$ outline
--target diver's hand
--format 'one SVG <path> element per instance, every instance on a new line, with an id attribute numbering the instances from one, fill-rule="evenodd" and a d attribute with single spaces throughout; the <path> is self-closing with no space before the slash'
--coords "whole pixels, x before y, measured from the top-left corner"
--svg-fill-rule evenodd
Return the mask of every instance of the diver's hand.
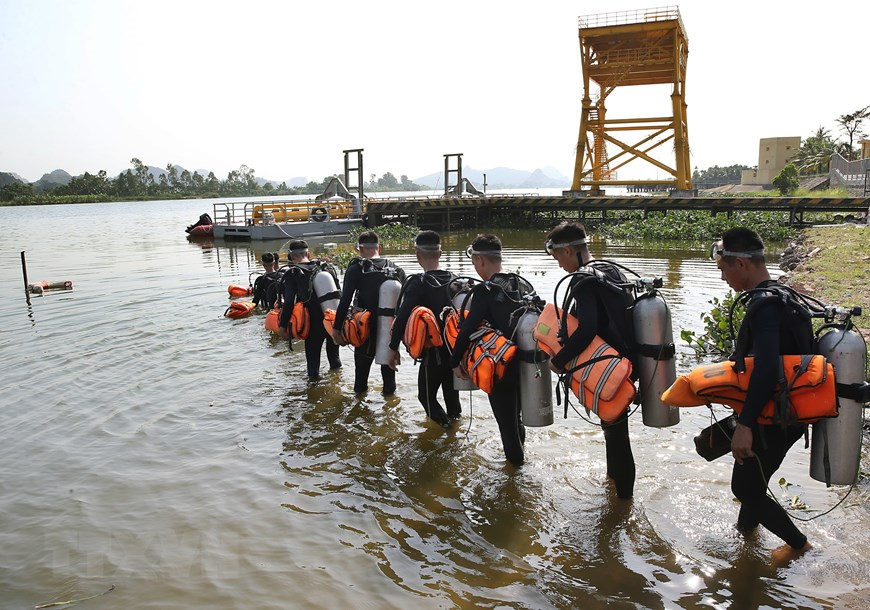
<path id="1" fill-rule="evenodd" d="M 341 330 L 334 328 L 332 332 L 332 339 L 335 344 L 340 346 L 347 345 L 342 336 Z"/>
<path id="2" fill-rule="evenodd" d="M 396 350 L 388 349 L 388 365 L 392 370 L 397 371 L 398 367 L 401 363 L 401 357 L 400 353 Z"/>
<path id="3" fill-rule="evenodd" d="M 732 453 L 738 465 L 743 465 L 745 459 L 751 458 L 755 455 L 752 450 L 753 436 L 752 430 L 750 427 L 737 423 L 732 439 L 731 444 Z"/>

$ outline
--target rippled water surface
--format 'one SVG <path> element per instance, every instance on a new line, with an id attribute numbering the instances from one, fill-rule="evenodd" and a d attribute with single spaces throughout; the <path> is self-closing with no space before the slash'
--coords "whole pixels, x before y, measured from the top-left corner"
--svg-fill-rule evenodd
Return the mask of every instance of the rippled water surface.
<path id="1" fill-rule="evenodd" d="M 188 243 L 182 229 L 212 206 L 201 201 L 0 208 L 3 300 L 0 333 L 2 409 L 0 465 L 0 608 L 20 608 L 114 591 L 80 604 L 87 608 L 869 608 L 870 522 L 865 479 L 833 513 L 800 525 L 816 548 L 786 568 L 772 567 L 768 555 L 780 542 L 765 531 L 744 539 L 733 528 L 737 511 L 729 489 L 730 458 L 709 464 L 694 453 L 692 437 L 711 417 L 704 409 L 683 410 L 681 424 L 667 429 L 645 428 L 637 415 L 630 422 L 638 475 L 633 502 L 618 501 L 606 482 L 602 431 L 573 413 L 548 428 L 528 429 L 525 466 L 517 470 L 506 464 L 488 403 L 480 392 L 464 395 L 462 427 L 446 433 L 427 422 L 416 396 L 416 368 L 406 359 L 400 370 L 398 396 L 383 398 L 377 374 L 364 398 L 352 394 L 352 353 L 343 350 L 344 370 L 307 384 L 301 345 L 292 350 L 264 330 L 262 314 L 238 322 L 224 319 L 227 283 L 246 282 L 260 252 L 283 244 Z M 676 328 L 701 329 L 699 316 L 726 288 L 699 248 L 596 243 L 592 253 L 664 278 Z M 541 250 L 541 232 L 504 232 L 507 269 L 520 269 L 547 299 L 562 273 Z M 808 477 L 809 451 L 797 444 L 779 474 L 811 509 L 793 511 L 803 519 L 823 511 L 845 496 L 846 488 L 826 488 Z M 75 291 L 24 301 L 20 251 L 26 250 L 30 280 L 73 280 Z M 460 273 L 473 273 L 466 258 L 449 253 L 446 266 Z M 409 251 L 386 252 L 411 272 L 419 270 Z M 696 364 L 683 345 L 677 359 L 681 373 Z M 469 242 L 471 233 L 447 236 L 457 252 Z"/>

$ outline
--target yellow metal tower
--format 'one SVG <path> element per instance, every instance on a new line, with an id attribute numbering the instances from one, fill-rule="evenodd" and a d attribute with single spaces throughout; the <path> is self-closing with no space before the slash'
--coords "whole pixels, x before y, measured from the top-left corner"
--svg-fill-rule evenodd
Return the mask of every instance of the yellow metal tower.
<path id="1" fill-rule="evenodd" d="M 599 193 L 605 185 L 666 185 L 683 191 L 691 188 L 691 180 L 685 95 L 688 40 L 677 6 L 642 10 L 595 14 L 579 18 L 579 33 L 584 90 L 580 127 L 572 187 L 572 191 L 580 191 L 582 186 L 590 186 L 592 193 Z M 666 117 L 606 119 L 606 99 L 618 86 L 673 84 L 671 103 L 673 114 Z M 637 159 L 645 161 L 670 175 L 674 179 L 650 180 L 616 180 L 616 170 Z M 648 153 L 672 139 L 675 156 L 675 167 L 671 167 Z M 607 143 L 619 149 L 616 154 L 608 156 Z M 592 83 L 598 86 L 596 91 L 589 90 Z M 636 138 L 634 144 L 623 141 Z"/>

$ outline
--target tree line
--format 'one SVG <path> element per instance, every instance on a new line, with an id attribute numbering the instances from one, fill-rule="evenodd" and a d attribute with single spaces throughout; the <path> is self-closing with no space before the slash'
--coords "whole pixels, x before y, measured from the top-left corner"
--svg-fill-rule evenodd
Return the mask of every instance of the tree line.
<path id="1" fill-rule="evenodd" d="M 31 183 L 13 182 L 0 188 L 0 201 L 14 204 L 155 199 L 236 197 L 268 195 L 316 195 L 324 192 L 331 180 L 339 174 L 324 177 L 320 182 L 310 181 L 304 186 L 290 187 L 284 182 L 277 185 L 270 182 L 260 185 L 254 174 L 255 170 L 245 165 L 229 172 L 225 180 L 219 180 L 212 171 L 207 176 L 184 169 L 180 173 L 174 164 L 167 164 L 165 173 L 156 178 L 149 167 L 137 158 L 132 158 L 132 167 L 111 179 L 103 169 L 94 174 L 88 172 L 72 178 L 69 183 L 48 189 L 42 193 L 35 193 Z M 370 174 L 370 181 L 363 184 L 365 191 L 425 190 L 430 187 L 416 184 L 403 174 L 398 180 L 392 173 L 388 172 L 379 178 L 374 174 Z"/>

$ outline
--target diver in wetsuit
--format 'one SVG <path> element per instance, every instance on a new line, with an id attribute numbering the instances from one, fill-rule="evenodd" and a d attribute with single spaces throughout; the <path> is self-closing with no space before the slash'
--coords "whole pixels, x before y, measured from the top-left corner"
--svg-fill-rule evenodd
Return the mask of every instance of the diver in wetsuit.
<path id="1" fill-rule="evenodd" d="M 390 347 L 390 366 L 395 370 L 402 361 L 398 349 L 412 311 L 417 306 L 428 307 L 443 325 L 440 314 L 445 307 L 451 306 L 450 283 L 456 276 L 449 271 L 440 269 L 441 248 L 440 237 L 435 231 L 421 231 L 414 242 L 418 262 L 424 273 L 409 276 L 405 283 L 391 334 Z M 450 356 L 446 346 L 424 348 L 418 373 L 418 397 L 428 417 L 448 429 L 452 422 L 460 417 L 461 409 L 458 391 L 453 388 L 453 373 L 449 360 Z M 446 409 L 438 402 L 437 391 L 441 388 Z"/>
<path id="2" fill-rule="evenodd" d="M 608 263 L 594 261 L 586 244 L 586 231 L 582 224 L 574 222 L 562 222 L 549 233 L 545 249 L 567 273 L 579 273 L 569 281 L 568 295 L 572 295 L 569 312 L 576 317 L 579 325 L 576 331 L 566 339 L 564 346 L 551 360 L 550 366 L 555 373 L 563 373 L 565 365 L 583 352 L 596 334 L 624 357 L 633 358 L 624 322 L 627 318 L 626 306 L 631 304 L 629 296 L 618 284 L 624 284 L 628 281 L 618 268 Z M 618 498 L 632 498 L 636 471 L 629 435 L 628 408 L 613 424 L 600 423 L 605 437 L 607 475 L 614 481 Z"/>
<path id="3" fill-rule="evenodd" d="M 255 306 L 261 304 L 266 309 L 272 309 L 275 305 L 278 299 L 278 292 L 276 283 L 282 275 L 279 270 L 279 258 L 278 253 L 266 252 L 261 255 L 260 259 L 265 271 L 265 272 L 256 279 L 253 286 L 253 297 L 252 301 Z"/>
<path id="4" fill-rule="evenodd" d="M 340 369 L 342 365 L 340 358 L 338 345 L 327 339 L 326 329 L 323 324 L 324 312 L 312 285 L 314 273 L 332 273 L 338 283 L 334 269 L 330 264 L 327 269 L 321 269 L 319 262 L 310 260 L 308 244 L 303 240 L 292 240 L 289 245 L 290 264 L 282 279 L 284 286 L 284 301 L 279 321 L 279 331 L 282 338 L 289 340 L 287 328 L 295 302 L 303 302 L 309 316 L 310 323 L 309 336 L 304 340 L 308 379 L 313 382 L 320 378 L 320 364 L 322 345 L 326 342 L 326 353 L 330 370 Z"/>
<path id="5" fill-rule="evenodd" d="M 517 311 L 523 307 L 522 297 L 535 291 L 530 284 L 515 274 L 502 272 L 502 244 L 498 237 L 491 235 L 478 235 L 466 251 L 477 273 L 484 281 L 473 288 L 469 309 L 461 323 L 451 357 L 451 366 L 456 375 L 462 379 L 469 379 L 467 372 L 462 368 L 461 363 L 470 345 L 470 337 L 485 320 L 507 337 L 511 337 L 518 318 Z M 519 358 L 514 358 L 508 365 L 502 378 L 493 385 L 493 389 L 488 398 L 497 423 L 506 459 L 515 466 L 521 466 L 524 461 L 525 428 L 522 422 L 519 398 Z"/>
<path id="6" fill-rule="evenodd" d="M 381 284 L 390 277 L 394 277 L 403 283 L 405 278 L 405 272 L 388 259 L 380 256 L 381 249 L 377 234 L 371 230 L 360 234 L 357 245 L 360 256 L 351 261 L 345 273 L 341 298 L 335 316 L 336 322 L 333 331 L 333 341 L 338 345 L 346 344 L 342 336 L 340 321 L 344 321 L 353 300 L 355 306 L 371 312 L 369 336 L 365 343 L 354 350 L 355 373 L 354 392 L 358 394 L 367 391 L 369 374 L 374 360 L 378 327 L 376 315 L 379 307 L 379 292 Z M 388 395 L 394 394 L 396 389 L 395 372 L 389 365 L 380 365 L 383 382 L 383 394 Z"/>
<path id="7" fill-rule="evenodd" d="M 738 355 L 754 355 L 754 366 L 749 381 L 745 402 L 732 437 L 731 447 L 735 462 L 732 473 L 731 489 L 741 505 L 737 521 L 738 530 L 749 532 L 760 524 L 787 543 L 773 552 L 775 560 L 786 560 L 798 556 L 810 548 L 808 541 L 778 502 L 767 495 L 768 482 L 783 461 L 790 447 L 805 434 L 806 424 L 783 425 L 779 424 L 763 425 L 756 422 L 764 405 L 772 399 L 780 374 L 780 355 L 813 353 L 813 333 L 810 317 L 803 317 L 788 304 L 788 299 L 778 298 L 777 282 L 771 279 L 765 264 L 764 245 L 757 233 L 745 227 L 735 227 L 725 232 L 721 240 L 713 245 L 711 255 L 721 272 L 722 280 L 737 292 L 753 290 L 737 338 Z"/>

